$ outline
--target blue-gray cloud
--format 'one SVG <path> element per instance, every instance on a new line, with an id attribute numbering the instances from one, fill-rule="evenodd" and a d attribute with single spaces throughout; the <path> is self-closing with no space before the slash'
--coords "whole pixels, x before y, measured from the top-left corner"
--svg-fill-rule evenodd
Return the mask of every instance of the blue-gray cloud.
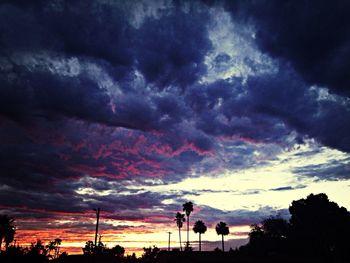
<path id="1" fill-rule="evenodd" d="M 277 58 L 285 60 L 291 63 L 307 83 L 326 86 L 336 92 L 349 96 L 349 78 L 347 77 L 350 66 L 348 58 L 350 54 L 349 42 L 350 20 L 347 11 L 350 7 L 349 1 L 339 0 L 334 2 L 326 1 L 318 1 L 316 4 L 309 1 L 271 1 L 229 1 L 219 2 L 232 14 L 232 18 L 240 23 L 249 23 L 254 27 L 256 42 L 262 50 Z"/>
<path id="2" fill-rule="evenodd" d="M 347 159 L 340 162 L 335 160 L 331 162 L 327 163 L 311 165 L 303 166 L 304 167 L 295 168 L 293 171 L 294 173 L 306 176 L 314 177 L 318 180 L 335 180 L 335 181 L 343 179 L 345 180 L 350 178 L 350 170 L 349 159 Z"/>

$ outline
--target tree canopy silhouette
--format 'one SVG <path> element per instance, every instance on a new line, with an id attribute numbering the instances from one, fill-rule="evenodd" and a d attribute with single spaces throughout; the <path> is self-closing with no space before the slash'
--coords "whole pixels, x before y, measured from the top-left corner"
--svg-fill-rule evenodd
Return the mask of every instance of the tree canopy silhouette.
<path id="1" fill-rule="evenodd" d="M 177 212 L 175 219 L 179 232 L 179 237 L 180 249 L 182 252 L 181 236 L 181 229 L 183 225 L 183 222 L 185 222 L 185 214 L 181 214 L 180 212 Z"/>
<path id="2" fill-rule="evenodd" d="M 222 250 L 224 253 L 224 235 L 228 235 L 229 233 L 229 228 L 226 223 L 222 222 L 219 222 L 216 226 L 216 230 L 217 234 L 222 236 Z"/>
<path id="3" fill-rule="evenodd" d="M 289 209 L 291 217 L 288 221 L 282 218 L 276 217 L 271 217 L 264 220 L 259 224 L 252 225 L 248 245 L 243 247 L 240 251 L 246 250 L 249 254 L 254 254 L 258 255 L 283 254 L 295 255 L 296 251 L 299 256 L 317 258 L 322 258 L 328 261 L 335 260 L 342 260 L 345 258 L 350 259 L 348 252 L 349 251 L 348 238 L 350 235 L 350 213 L 343 207 L 339 207 L 336 203 L 329 200 L 326 194 L 322 193 L 320 194 L 311 194 L 304 199 L 293 201 Z"/>
<path id="4" fill-rule="evenodd" d="M 49 243 L 46 247 L 48 250 L 49 257 L 58 258 L 59 256 L 60 250 L 60 246 L 62 242 L 63 241 L 59 238 L 57 238 L 54 240 L 49 242 Z M 54 251 L 54 255 L 51 255 L 51 251 L 53 250 Z"/>
<path id="5" fill-rule="evenodd" d="M 343 207 L 339 207 L 336 203 L 329 200 L 327 195 L 323 193 L 315 195 L 311 194 L 305 199 L 301 199 L 293 202 L 289 209 L 291 215 L 290 222 L 291 231 L 290 237 L 297 249 L 305 254 L 327 256 L 331 254 L 339 256 L 342 255 L 349 249 L 348 245 L 348 239 L 350 235 L 350 213 Z"/>
<path id="6" fill-rule="evenodd" d="M 141 261 L 146 263 L 151 262 L 155 262 L 156 258 L 160 251 L 161 250 L 157 247 L 155 246 L 151 247 L 151 246 L 147 248 L 145 247 L 143 248 L 144 252 L 141 258 Z"/>
<path id="7" fill-rule="evenodd" d="M 94 250 L 94 245 L 93 241 L 90 240 L 86 242 L 84 247 L 82 248 L 84 256 L 85 255 L 89 255 L 93 254 Z"/>
<path id="8" fill-rule="evenodd" d="M 199 233 L 199 251 L 201 251 L 201 234 L 204 234 L 207 230 L 207 228 L 203 221 L 199 220 L 197 222 L 196 220 L 194 227 L 193 226 L 193 230 L 195 233 Z"/>
<path id="9" fill-rule="evenodd" d="M 26 253 L 27 258 L 31 259 L 28 261 L 33 262 L 47 262 L 48 260 L 48 250 L 45 246 L 43 242 L 41 240 L 37 240 L 37 241 L 32 243 Z"/>
<path id="10" fill-rule="evenodd" d="M 6 247 L 7 248 L 9 244 L 10 243 L 13 241 L 15 233 L 14 218 L 7 215 L 0 215 L 0 252 L 2 248 L 2 243 L 4 239 Z"/>
<path id="11" fill-rule="evenodd" d="M 111 250 L 112 254 L 113 254 L 119 258 L 122 258 L 124 255 L 125 251 L 124 247 L 120 246 L 121 245 L 118 245 L 114 246 Z"/>
<path id="12" fill-rule="evenodd" d="M 193 203 L 191 202 L 187 202 L 183 204 L 183 210 L 185 213 L 187 217 L 187 240 L 186 247 L 189 248 L 189 218 L 192 211 L 193 213 Z"/>
<path id="13" fill-rule="evenodd" d="M 290 229 L 288 221 L 282 218 L 278 217 L 270 217 L 265 219 L 259 224 L 253 224 L 251 227 L 251 231 L 249 234 L 249 244 L 252 253 L 256 252 L 260 254 L 266 254 L 280 252 L 285 250 L 287 246 L 287 237 L 289 233 L 289 229 Z"/>

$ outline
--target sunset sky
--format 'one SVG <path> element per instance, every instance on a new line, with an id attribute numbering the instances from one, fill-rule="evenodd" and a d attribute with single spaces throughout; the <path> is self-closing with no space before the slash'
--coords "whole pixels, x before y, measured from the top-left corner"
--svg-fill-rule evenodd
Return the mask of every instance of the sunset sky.
<path id="1" fill-rule="evenodd" d="M 190 218 L 191 230 L 195 220 L 203 220 L 209 228 L 203 236 L 203 250 L 211 250 L 220 244 L 214 226 L 222 220 L 230 226 L 230 233 L 226 238 L 228 248 L 246 243 L 250 225 L 271 215 L 289 218 L 288 208 L 292 201 L 305 197 L 311 193 L 326 193 L 329 199 L 350 210 L 350 1 L 282 1 L 278 0 L 244 1 L 119 1 L 3 0 L 0 4 L 0 213 L 16 217 L 16 243 L 26 245 L 39 239 L 46 241 L 61 237 L 63 249 L 71 253 L 81 253 L 85 242 L 94 239 L 95 215 L 94 208 L 101 207 L 100 233 L 103 242 L 110 247 L 120 243 L 130 253 L 134 251 L 138 253 L 146 246 L 167 247 L 168 233 L 172 231 L 171 246 L 178 249 L 178 234 L 174 219 L 177 211 L 182 211 L 182 204 L 188 201 L 194 202 L 194 211 Z M 194 249 L 198 250 L 197 235 L 191 231 L 190 236 Z M 184 227 L 181 239 L 187 240 Z"/>

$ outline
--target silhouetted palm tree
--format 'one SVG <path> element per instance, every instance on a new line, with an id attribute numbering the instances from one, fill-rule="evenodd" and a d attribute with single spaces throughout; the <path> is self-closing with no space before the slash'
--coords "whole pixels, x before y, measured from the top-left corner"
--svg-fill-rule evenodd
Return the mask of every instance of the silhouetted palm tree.
<path id="1" fill-rule="evenodd" d="M 58 258 L 60 249 L 60 247 L 62 240 L 60 238 L 56 238 L 55 240 L 49 242 L 47 246 L 46 244 L 46 248 L 48 252 L 48 256 L 51 257 L 51 253 L 52 250 L 54 250 L 54 255 L 52 257 L 54 258 Z"/>
<path id="2" fill-rule="evenodd" d="M 3 238 L 5 242 L 5 243 L 10 244 L 8 243 L 12 242 L 15 234 L 14 219 L 15 218 L 10 217 L 7 215 L 0 215 L 0 250 L 1 252 Z"/>
<path id="3" fill-rule="evenodd" d="M 181 229 L 183 225 L 183 222 L 185 222 L 185 214 L 181 214 L 180 212 L 177 212 L 175 220 L 178 228 L 179 230 L 179 235 L 180 249 L 182 252 L 181 236 Z"/>
<path id="4" fill-rule="evenodd" d="M 46 249 L 48 250 L 48 257 L 53 257 L 51 255 L 51 251 L 55 249 L 55 241 L 51 241 L 47 244 L 49 245 L 46 245 Z"/>
<path id="5" fill-rule="evenodd" d="M 15 234 L 15 228 L 13 228 L 15 227 L 11 228 L 5 233 L 4 237 L 5 247 L 7 251 L 8 248 L 10 243 L 13 242 Z"/>
<path id="6" fill-rule="evenodd" d="M 187 247 L 189 247 L 189 217 L 191 213 L 193 210 L 193 203 L 191 202 L 185 202 L 187 203 L 183 204 L 183 210 L 186 214 L 187 218 Z"/>
<path id="7" fill-rule="evenodd" d="M 54 245 L 55 253 L 55 258 L 58 258 L 60 251 L 60 246 L 62 242 L 62 239 L 58 238 L 57 237 L 54 241 L 54 243 L 55 247 Z"/>
<path id="8" fill-rule="evenodd" d="M 199 251 L 201 251 L 201 234 L 203 234 L 207 231 L 207 227 L 205 225 L 203 221 L 199 220 L 197 222 L 196 220 L 194 227 L 193 226 L 193 230 L 195 233 L 199 233 Z"/>
<path id="9" fill-rule="evenodd" d="M 224 235 L 228 235 L 229 233 L 229 228 L 226 223 L 222 222 L 221 222 L 216 225 L 216 231 L 218 235 L 222 235 L 222 250 L 224 253 Z"/>

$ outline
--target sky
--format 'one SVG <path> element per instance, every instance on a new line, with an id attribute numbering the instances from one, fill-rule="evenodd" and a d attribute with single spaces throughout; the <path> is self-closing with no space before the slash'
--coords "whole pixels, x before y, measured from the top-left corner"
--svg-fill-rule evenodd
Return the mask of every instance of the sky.
<path id="1" fill-rule="evenodd" d="M 292 202 L 313 193 L 326 193 L 329 199 L 350 210 L 350 30 L 349 1 L 169 1 L 121 1 L 3 0 L 0 4 L 0 214 L 7 214 L 16 218 L 18 244 L 26 245 L 40 238 L 45 242 L 61 237 L 63 249 L 71 253 L 81 253 L 84 242 L 94 239 L 95 218 L 94 208 L 101 208 L 100 231 L 102 241 L 109 247 L 120 244 L 129 252 L 141 253 L 143 247 L 154 245 L 167 248 L 168 232 L 172 232 L 171 247 L 178 248 L 178 234 L 174 218 L 184 202 L 193 201 L 194 210 L 190 218 L 191 229 L 195 220 L 203 220 L 209 229 L 202 237 L 204 250 L 211 250 L 221 244 L 214 225 L 223 220 L 230 228 L 230 234 L 225 237 L 227 249 L 246 243 L 250 225 L 270 216 L 289 217 L 288 207 Z M 191 231 L 190 240 L 194 249 L 198 248 L 198 236 Z M 187 240 L 184 227 L 181 239 Z"/>

